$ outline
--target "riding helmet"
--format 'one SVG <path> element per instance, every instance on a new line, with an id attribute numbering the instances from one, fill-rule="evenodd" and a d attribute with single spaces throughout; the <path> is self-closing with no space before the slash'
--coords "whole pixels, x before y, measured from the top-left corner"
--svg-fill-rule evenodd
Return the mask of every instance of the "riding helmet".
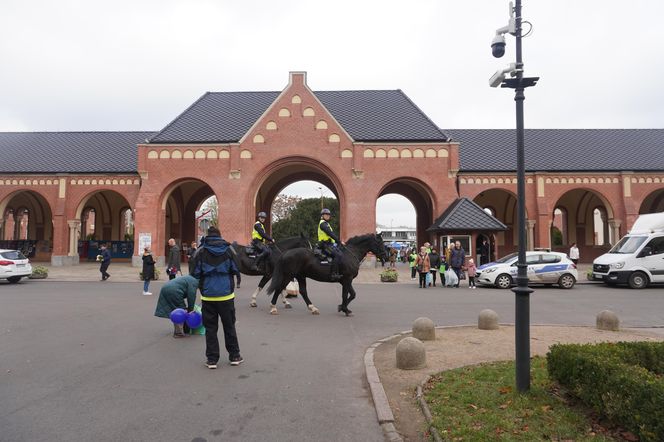
<path id="1" fill-rule="evenodd" d="M 329 209 L 325 208 L 321 210 L 321 215 L 322 215 L 326 214 L 331 215 L 331 213 Z"/>
<path id="2" fill-rule="evenodd" d="M 267 214 L 264 212 L 259 212 L 257 216 L 257 218 L 267 218 Z"/>

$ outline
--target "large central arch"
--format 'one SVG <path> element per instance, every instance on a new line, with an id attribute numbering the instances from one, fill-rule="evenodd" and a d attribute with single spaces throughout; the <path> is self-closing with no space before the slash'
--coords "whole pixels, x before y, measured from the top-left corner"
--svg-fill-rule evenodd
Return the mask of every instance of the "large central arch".
<path id="1" fill-rule="evenodd" d="M 346 213 L 344 190 L 340 180 L 332 170 L 318 160 L 301 156 L 294 156 L 284 158 L 269 165 L 262 170 L 252 184 L 253 192 L 249 194 L 252 199 L 248 205 L 252 210 L 247 217 L 253 218 L 259 210 L 268 213 L 268 224 L 269 222 L 272 203 L 281 190 L 293 183 L 305 180 L 318 182 L 329 188 L 339 201 L 340 213 L 340 232 L 344 236 Z"/>
<path id="2" fill-rule="evenodd" d="M 425 230 L 433 224 L 433 191 L 427 184 L 420 180 L 412 177 L 401 177 L 390 181 L 381 189 L 375 200 L 387 194 L 398 194 L 408 199 L 415 208 L 416 216 L 417 244 L 424 244 L 429 238 Z"/>

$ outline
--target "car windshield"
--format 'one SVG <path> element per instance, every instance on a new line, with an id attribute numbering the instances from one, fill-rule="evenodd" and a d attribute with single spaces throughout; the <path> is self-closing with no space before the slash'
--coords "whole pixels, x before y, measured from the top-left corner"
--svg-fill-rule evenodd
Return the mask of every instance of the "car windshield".
<path id="1" fill-rule="evenodd" d="M 636 252 L 639 248 L 645 241 L 647 238 L 647 236 L 624 236 L 608 253 L 623 254 L 630 254 Z"/>
<path id="2" fill-rule="evenodd" d="M 495 261 L 497 263 L 505 263 L 509 261 L 518 256 L 518 253 L 512 253 L 510 254 L 505 256 Z"/>
<path id="3" fill-rule="evenodd" d="M 0 252 L 0 257 L 11 260 L 24 260 L 27 258 L 19 251 L 6 251 L 1 253 Z"/>

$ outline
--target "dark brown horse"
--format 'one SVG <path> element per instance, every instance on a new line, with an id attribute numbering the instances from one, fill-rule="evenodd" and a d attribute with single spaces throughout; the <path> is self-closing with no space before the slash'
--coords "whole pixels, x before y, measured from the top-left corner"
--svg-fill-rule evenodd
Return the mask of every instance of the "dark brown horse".
<path id="1" fill-rule="evenodd" d="M 383 263 L 388 257 L 381 234 L 367 234 L 350 238 L 347 242 L 346 246 L 341 248 L 343 254 L 339 264 L 339 272 L 342 276 L 340 281 L 331 281 L 330 266 L 321 264 L 320 258 L 316 256 L 311 249 L 297 248 L 284 252 L 277 261 L 274 269 L 272 281 L 268 289 L 268 295 L 272 294 L 271 309 L 271 314 L 278 314 L 276 307 L 277 297 L 294 278 L 298 280 L 300 293 L 312 314 L 319 314 L 319 310 L 311 303 L 307 293 L 306 278 L 310 278 L 322 282 L 339 282 L 342 286 L 342 303 L 338 307 L 338 312 L 344 312 L 348 317 L 352 312 L 348 308 L 349 303 L 356 297 L 356 293 L 352 285 L 352 281 L 358 274 L 361 262 L 368 252 L 373 252 Z"/>
<path id="2" fill-rule="evenodd" d="M 233 242 L 232 249 L 235 253 L 235 260 L 241 273 L 252 276 L 262 275 L 257 288 L 252 295 L 250 303 L 251 308 L 257 306 L 256 300 L 257 296 L 263 289 L 272 277 L 272 271 L 277 260 L 281 255 L 285 251 L 296 248 L 306 248 L 311 249 L 312 247 L 309 241 L 302 233 L 300 236 L 287 238 L 270 245 L 271 253 L 265 261 L 264 271 L 251 270 L 255 262 L 255 258 L 250 257 L 246 252 L 246 246 Z M 286 308 L 291 308 L 290 303 L 282 296 L 283 302 Z"/>

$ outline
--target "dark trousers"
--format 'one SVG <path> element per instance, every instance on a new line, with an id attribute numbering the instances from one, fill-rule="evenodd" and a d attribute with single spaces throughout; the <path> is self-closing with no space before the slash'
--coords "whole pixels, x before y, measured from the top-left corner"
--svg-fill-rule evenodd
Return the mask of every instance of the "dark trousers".
<path id="1" fill-rule="evenodd" d="M 469 282 L 469 287 L 475 287 L 475 277 L 473 276 L 468 276 Z"/>
<path id="2" fill-rule="evenodd" d="M 426 277 L 428 273 L 429 272 L 419 272 L 419 287 L 422 288 L 426 288 Z"/>
<path id="3" fill-rule="evenodd" d="M 416 276 L 416 266 L 412 266 L 414 267 L 411 267 L 411 279 L 415 278 Z"/>
<path id="4" fill-rule="evenodd" d="M 436 276 L 438 272 L 437 268 L 436 270 L 432 269 L 430 272 L 432 276 L 432 285 L 435 286 L 436 286 Z"/>
<path id="5" fill-rule="evenodd" d="M 169 280 L 175 279 L 177 275 L 175 272 L 175 274 L 169 273 Z"/>
<path id="6" fill-rule="evenodd" d="M 202 314 L 203 324 L 206 330 L 205 336 L 206 342 L 206 356 L 208 361 L 215 363 L 219 361 L 220 355 L 219 343 L 217 334 L 218 330 L 218 319 L 221 318 L 224 333 L 225 347 L 229 355 L 229 359 L 240 355 L 239 345 L 235 325 L 236 319 L 235 314 L 234 299 L 226 301 L 202 301 Z"/>
<path id="7" fill-rule="evenodd" d="M 107 270 L 110 265 L 110 262 L 102 262 L 100 266 L 100 270 L 103 279 L 107 279 L 111 275 L 107 273 Z"/>

